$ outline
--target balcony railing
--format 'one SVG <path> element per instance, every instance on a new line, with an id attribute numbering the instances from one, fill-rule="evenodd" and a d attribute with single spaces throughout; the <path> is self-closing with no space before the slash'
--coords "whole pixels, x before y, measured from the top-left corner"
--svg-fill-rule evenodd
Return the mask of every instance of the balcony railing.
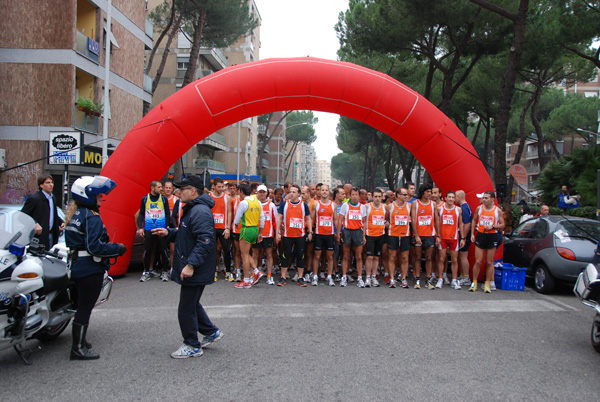
<path id="1" fill-rule="evenodd" d="M 263 158 L 262 161 L 262 166 L 266 168 L 270 167 L 270 164 L 268 160 Z"/>
<path id="2" fill-rule="evenodd" d="M 270 153 L 270 147 L 268 143 L 265 147 L 264 152 L 265 153 Z M 263 142 L 261 141 L 259 141 L 257 146 L 259 150 L 263 145 Z"/>
<path id="3" fill-rule="evenodd" d="M 96 116 L 89 115 L 79 110 L 75 105 L 74 110 L 74 122 L 73 127 L 84 130 L 91 133 L 98 133 L 98 117 Z"/>
<path id="4" fill-rule="evenodd" d="M 86 36 L 82 33 L 76 30 L 76 51 L 84 56 L 97 63 L 98 63 L 99 59 L 99 52 L 100 48 L 99 43 Z"/>
<path id="5" fill-rule="evenodd" d="M 199 158 L 198 159 L 194 159 L 194 166 L 197 168 L 205 168 L 218 170 L 225 171 L 225 164 L 221 162 L 209 159 Z"/>

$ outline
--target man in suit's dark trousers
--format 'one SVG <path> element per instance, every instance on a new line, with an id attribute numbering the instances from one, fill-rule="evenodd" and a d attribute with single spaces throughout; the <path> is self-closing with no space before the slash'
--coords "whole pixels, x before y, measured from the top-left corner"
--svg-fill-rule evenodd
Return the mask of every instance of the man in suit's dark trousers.
<path id="1" fill-rule="evenodd" d="M 39 187 L 39 191 L 31 195 L 25 202 L 22 211 L 33 218 L 36 222 L 35 231 L 35 237 L 39 239 L 40 244 L 44 244 L 48 250 L 58 242 L 60 233 L 64 228 L 64 223 L 58 214 L 56 202 L 52 194 L 54 183 L 51 175 L 47 175 L 38 177 L 37 182 Z"/>

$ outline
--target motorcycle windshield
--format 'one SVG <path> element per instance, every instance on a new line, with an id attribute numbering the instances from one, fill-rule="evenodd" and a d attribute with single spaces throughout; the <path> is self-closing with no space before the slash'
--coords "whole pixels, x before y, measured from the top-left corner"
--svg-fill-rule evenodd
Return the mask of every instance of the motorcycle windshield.
<path id="1" fill-rule="evenodd" d="M 35 221 L 28 215 L 22 212 L 8 209 L 0 209 L 0 249 L 7 249 L 10 243 L 16 243 L 25 246 L 29 244 L 35 233 Z"/>

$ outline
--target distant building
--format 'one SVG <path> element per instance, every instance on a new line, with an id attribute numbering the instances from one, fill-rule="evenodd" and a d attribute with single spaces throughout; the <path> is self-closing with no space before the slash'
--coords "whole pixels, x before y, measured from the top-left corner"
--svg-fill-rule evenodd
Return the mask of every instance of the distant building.
<path id="1" fill-rule="evenodd" d="M 300 185 L 311 184 L 317 184 L 317 174 L 316 153 L 314 147 L 311 145 L 300 143 L 297 148 L 298 175 L 295 182 Z"/>
<path id="2" fill-rule="evenodd" d="M 316 160 L 316 165 L 317 169 L 316 176 L 316 183 L 320 183 L 327 184 L 330 188 L 332 187 L 331 166 L 331 162 L 327 160 Z"/>

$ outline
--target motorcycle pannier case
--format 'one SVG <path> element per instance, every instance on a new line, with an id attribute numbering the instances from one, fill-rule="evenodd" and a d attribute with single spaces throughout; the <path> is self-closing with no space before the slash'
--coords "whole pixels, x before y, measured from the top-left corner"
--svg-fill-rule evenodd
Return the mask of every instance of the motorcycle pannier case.
<path id="1" fill-rule="evenodd" d="M 580 299 L 585 300 L 592 300 L 596 301 L 600 299 L 600 278 L 599 274 L 598 269 L 594 264 L 588 264 L 584 270 L 579 276 L 577 280 L 574 288 L 574 292 Z"/>

